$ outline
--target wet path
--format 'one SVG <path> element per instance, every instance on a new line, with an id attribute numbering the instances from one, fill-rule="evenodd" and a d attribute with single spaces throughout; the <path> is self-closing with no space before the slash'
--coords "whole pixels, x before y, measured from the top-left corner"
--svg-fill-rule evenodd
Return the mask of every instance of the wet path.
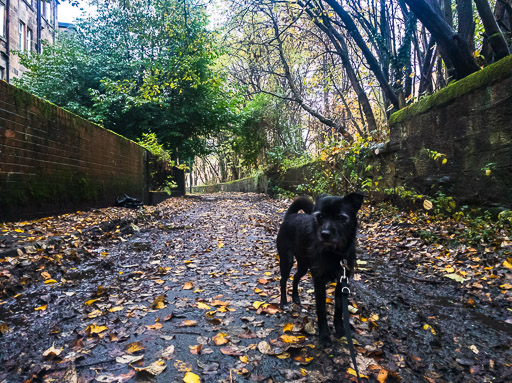
<path id="1" fill-rule="evenodd" d="M 16 242 L 5 240 L 11 233 L 4 228 L 4 246 L 0 262 L 0 382 L 46 381 L 67 382 L 171 382 L 197 378 L 210 382 L 257 381 L 271 382 L 300 381 L 308 382 L 347 381 L 351 376 L 349 359 L 344 341 L 335 340 L 332 347 L 325 349 L 318 344 L 310 277 L 302 282 L 302 307 L 292 307 L 284 313 L 278 309 L 278 267 L 274 241 L 286 204 L 257 195 L 218 194 L 169 200 L 143 213 L 126 212 L 119 208 L 105 218 L 105 212 L 80 215 L 79 228 L 75 216 L 68 217 L 70 231 L 53 229 L 42 240 L 35 237 L 43 231 L 40 223 L 19 226 L 18 250 L 13 252 Z M 371 381 L 392 382 L 505 382 L 510 373 L 512 326 L 507 321 L 507 302 L 490 295 L 491 301 L 485 303 L 455 282 L 430 278 L 417 272 L 413 251 L 396 251 L 391 243 L 381 243 L 392 250 L 380 252 L 371 242 L 374 233 L 364 227 L 372 218 L 365 217 L 362 224 L 360 264 L 354 287 L 357 310 L 352 319 L 360 367 Z"/>

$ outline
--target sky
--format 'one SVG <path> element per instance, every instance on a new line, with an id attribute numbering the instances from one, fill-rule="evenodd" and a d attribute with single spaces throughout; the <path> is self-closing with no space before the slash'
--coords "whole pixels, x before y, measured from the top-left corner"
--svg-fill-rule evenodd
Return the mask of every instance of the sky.
<path id="1" fill-rule="evenodd" d="M 89 10 L 89 7 L 87 1 L 81 1 L 79 7 L 74 7 L 70 5 L 70 4 L 66 2 L 62 2 L 62 3 L 58 5 L 58 22 L 72 23 L 76 17 L 80 17 L 81 13 L 81 8 L 85 10 Z"/>

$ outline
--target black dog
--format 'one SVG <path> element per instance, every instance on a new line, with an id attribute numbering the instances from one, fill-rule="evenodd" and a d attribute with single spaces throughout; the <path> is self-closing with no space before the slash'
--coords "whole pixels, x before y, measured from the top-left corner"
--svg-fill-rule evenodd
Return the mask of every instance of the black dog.
<path id="1" fill-rule="evenodd" d="M 294 201 L 287 211 L 277 237 L 277 247 L 280 260 L 281 284 L 281 307 L 287 304 L 286 286 L 295 257 L 297 261 L 297 271 L 293 279 L 293 287 L 292 298 L 294 303 L 299 304 L 298 285 L 300 279 L 309 269 L 313 279 L 320 339 L 324 343 L 331 341 L 326 316 L 326 284 L 334 280 L 339 281 L 343 273 L 342 262 L 346 261 L 348 270 L 353 270 L 355 263 L 355 252 L 357 225 L 357 213 L 361 206 L 363 199 L 361 194 L 353 193 L 344 197 L 330 196 L 322 196 L 317 199 L 315 206 L 309 198 L 302 197 Z M 334 323 L 336 335 L 340 337 L 344 335 L 342 316 L 342 298 L 341 283 L 337 283 L 335 291 L 335 306 Z M 301 209 L 306 214 L 297 214 Z"/>

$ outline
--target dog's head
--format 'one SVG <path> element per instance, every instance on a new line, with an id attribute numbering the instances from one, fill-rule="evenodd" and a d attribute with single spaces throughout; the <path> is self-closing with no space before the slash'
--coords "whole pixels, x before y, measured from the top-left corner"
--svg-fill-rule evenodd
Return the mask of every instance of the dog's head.
<path id="1" fill-rule="evenodd" d="M 357 193 L 353 193 L 344 197 L 330 196 L 321 196 L 317 199 L 313 213 L 317 226 L 316 235 L 319 242 L 327 247 L 339 250 L 343 250 L 354 238 L 357 228 L 357 213 L 360 208 L 363 201 L 363 195 Z"/>

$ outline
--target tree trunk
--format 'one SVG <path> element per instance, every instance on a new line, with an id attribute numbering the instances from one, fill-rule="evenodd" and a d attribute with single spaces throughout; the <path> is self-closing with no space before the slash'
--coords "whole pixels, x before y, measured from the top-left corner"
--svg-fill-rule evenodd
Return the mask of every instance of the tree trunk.
<path id="1" fill-rule="evenodd" d="M 491 9 L 489 4 L 487 0 L 474 0 L 479 14 L 482 20 L 486 33 L 487 37 L 492 48 L 495 54 L 496 61 L 506 56 L 509 54 L 508 46 L 498 26 Z"/>
<path id="2" fill-rule="evenodd" d="M 473 11 L 472 0 L 457 0 L 456 2 L 458 17 L 458 33 L 468 44 L 472 53 L 475 49 L 474 38 L 475 24 L 473 18 Z"/>
<path id="3" fill-rule="evenodd" d="M 336 14 L 340 17 L 343 22 L 345 27 L 363 54 L 371 70 L 377 78 L 385 96 L 393 105 L 396 109 L 400 109 L 398 98 L 383 74 L 378 62 L 368 47 L 364 39 L 359 32 L 352 18 L 336 0 L 325 0 L 327 4 L 329 4 Z"/>
<path id="4" fill-rule="evenodd" d="M 358 101 L 362 108 L 368 125 L 368 131 L 377 130 L 377 124 L 368 98 L 353 68 L 349 57 L 348 48 L 343 37 L 332 25 L 329 20 L 324 18 L 323 23 L 319 21 L 319 19 L 311 9 L 305 8 L 306 12 L 317 27 L 329 37 L 335 48 L 337 53 L 341 59 L 344 68 L 346 72 L 352 87 L 356 93 Z M 300 5 L 304 7 L 303 3 L 299 2 Z"/>
<path id="5" fill-rule="evenodd" d="M 455 70 L 455 75 L 457 79 L 463 78 L 479 70 L 479 66 L 476 63 L 466 41 L 452 29 L 444 19 L 440 16 L 423 0 L 404 0 L 409 6 L 411 10 L 432 34 L 442 50 L 444 55 L 449 58 Z"/>

